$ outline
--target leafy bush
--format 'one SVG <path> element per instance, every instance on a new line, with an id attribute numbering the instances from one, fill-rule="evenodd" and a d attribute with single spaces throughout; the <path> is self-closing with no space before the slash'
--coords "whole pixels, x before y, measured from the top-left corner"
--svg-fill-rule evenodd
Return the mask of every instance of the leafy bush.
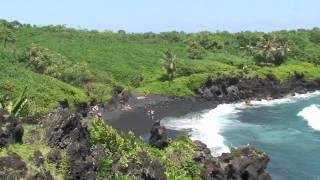
<path id="1" fill-rule="evenodd" d="M 194 41 L 192 41 L 189 45 L 188 50 L 187 48 L 188 56 L 189 58 L 194 59 L 201 59 L 205 56 L 206 52 L 204 48 L 198 43 Z"/>
<path id="2" fill-rule="evenodd" d="M 23 91 L 19 97 L 19 98 L 16 99 L 14 103 L 14 101 L 7 101 L 6 96 L 1 97 L 0 102 L 0 108 L 4 108 L 4 109 L 8 110 L 8 112 L 15 115 L 16 116 L 20 115 L 21 112 L 25 107 L 28 100 L 26 96 L 27 87 L 25 87 Z"/>
<path id="3" fill-rule="evenodd" d="M 126 137 L 126 138 L 122 137 L 116 130 L 104 123 L 102 119 L 95 119 L 92 123 L 91 132 L 90 130 L 91 139 L 94 144 L 103 144 L 108 151 L 112 153 L 119 153 L 120 155 L 124 155 L 131 154 L 131 152 L 135 152 L 138 146 L 137 146 L 133 132 L 129 132 Z"/>
<path id="4" fill-rule="evenodd" d="M 77 63 L 64 69 L 61 76 L 63 76 L 60 78 L 64 81 L 74 85 L 80 87 L 94 80 L 94 74 L 90 71 L 87 63 Z"/>
<path id="5" fill-rule="evenodd" d="M 48 75 L 53 77 L 58 78 L 61 76 L 61 72 L 65 67 L 66 62 L 67 62 L 65 57 L 60 54 L 50 50 L 46 48 L 41 47 L 34 44 L 32 44 L 28 49 L 26 53 L 26 60 L 29 65 L 32 66 L 33 70 L 36 72 Z"/>
<path id="6" fill-rule="evenodd" d="M 148 154 L 146 155 L 152 159 L 150 160 L 159 160 L 165 166 L 167 178 L 171 180 L 171 177 L 178 179 L 199 179 L 200 171 L 201 167 L 192 160 L 194 152 L 194 146 L 192 142 L 189 138 L 186 132 L 179 134 L 176 139 L 170 140 L 169 146 L 163 150 L 155 148 L 145 144 L 143 140 L 138 141 L 132 132 L 130 132 L 127 134 L 119 134 L 116 130 L 111 127 L 107 125 L 100 119 L 95 119 L 92 123 L 90 130 L 91 139 L 94 144 L 103 144 L 108 155 L 103 159 L 100 160 L 100 168 L 98 172 L 101 177 L 116 178 L 116 174 L 112 174 L 112 156 L 116 154 L 120 155 L 120 162 L 121 166 L 126 167 L 129 159 L 134 159 L 137 163 L 142 162 L 138 155 L 139 152 L 144 152 Z"/>

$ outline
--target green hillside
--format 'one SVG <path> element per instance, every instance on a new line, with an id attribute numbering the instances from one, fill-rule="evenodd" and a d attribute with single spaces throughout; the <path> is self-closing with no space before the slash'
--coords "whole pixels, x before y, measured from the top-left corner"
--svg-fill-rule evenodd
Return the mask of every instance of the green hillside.
<path id="1" fill-rule="evenodd" d="M 18 97 L 26 86 L 28 87 L 28 100 L 29 98 L 28 109 L 29 113 L 34 114 L 40 113 L 47 112 L 51 110 L 57 106 L 59 101 L 66 99 L 73 104 L 80 101 L 86 101 L 87 97 L 83 90 L 74 87 L 70 85 L 50 77 L 43 75 L 38 74 L 26 69 L 22 66 L 4 62 L 1 59 L 0 63 L 1 67 L 0 76 L 0 95 L 7 95 L 11 99 Z"/>
<path id="2" fill-rule="evenodd" d="M 12 93 L 16 95 L 28 81 L 30 94 L 33 98 L 35 103 L 46 109 L 50 109 L 56 105 L 58 100 L 65 98 L 75 100 L 88 98 L 86 94 L 107 102 L 111 95 L 112 88 L 118 84 L 137 92 L 146 92 L 183 96 L 195 94 L 197 89 L 209 75 L 218 78 L 225 76 L 258 76 L 263 77 L 267 74 L 272 73 L 282 80 L 286 80 L 291 72 L 295 71 L 304 73 L 307 79 L 320 78 L 320 30 L 316 28 L 311 30 L 282 31 L 269 33 L 253 32 L 230 33 L 226 32 L 220 32 L 212 33 L 208 32 L 190 33 L 178 32 L 150 33 L 102 32 L 90 30 L 78 30 L 61 26 L 52 26 L 40 27 L 24 24 L 3 21 L 1 26 L 10 30 L 13 41 L 4 41 L 0 56 L 2 65 L 1 76 L 1 81 L 13 84 Z M 41 54 L 50 53 L 42 56 L 45 60 L 53 57 L 46 70 L 60 75 L 59 77 L 36 69 L 29 64 L 31 58 L 27 55 L 33 49 Z M 170 81 L 167 77 L 162 59 L 162 55 L 165 50 L 169 50 L 176 55 L 176 69 L 174 81 Z M 61 61 L 60 65 L 56 65 L 57 60 Z M 248 67 L 245 73 L 242 67 Z"/>

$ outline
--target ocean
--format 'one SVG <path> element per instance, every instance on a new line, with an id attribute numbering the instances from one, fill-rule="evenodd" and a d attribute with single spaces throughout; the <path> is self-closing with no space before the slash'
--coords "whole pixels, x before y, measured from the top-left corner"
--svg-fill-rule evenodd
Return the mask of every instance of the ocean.
<path id="1" fill-rule="evenodd" d="M 214 156 L 218 156 L 223 152 L 228 152 L 230 147 L 235 147 L 244 146 L 249 144 L 258 149 L 267 152 L 271 160 L 268 165 L 267 170 L 275 180 L 313 180 L 320 179 L 320 91 L 314 93 L 306 94 L 274 100 L 252 101 L 252 106 L 248 106 L 243 103 L 233 104 L 222 104 L 214 109 L 193 113 L 177 118 L 166 117 L 160 122 L 169 129 L 176 130 L 187 130 L 193 140 L 200 140 L 205 143 L 211 149 Z"/>

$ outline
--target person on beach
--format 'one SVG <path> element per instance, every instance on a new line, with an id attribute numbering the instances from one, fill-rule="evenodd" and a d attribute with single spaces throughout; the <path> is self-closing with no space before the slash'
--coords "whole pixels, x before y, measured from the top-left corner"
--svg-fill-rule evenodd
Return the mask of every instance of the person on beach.
<path id="1" fill-rule="evenodd" d="M 151 120 L 154 120 L 154 117 L 155 111 L 151 109 L 151 113 L 150 111 L 151 116 Z"/>
<path id="2" fill-rule="evenodd" d="M 147 114 L 148 118 L 152 120 L 154 120 L 154 117 L 155 111 L 151 109 L 148 109 Z"/>

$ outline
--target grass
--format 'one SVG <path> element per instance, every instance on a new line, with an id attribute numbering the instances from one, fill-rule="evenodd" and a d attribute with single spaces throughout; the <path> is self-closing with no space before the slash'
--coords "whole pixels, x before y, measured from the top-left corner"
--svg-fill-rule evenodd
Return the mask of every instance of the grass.
<path id="1" fill-rule="evenodd" d="M 211 34 L 221 40 L 227 39 L 223 49 L 208 50 L 202 60 L 192 60 L 187 57 L 188 40 L 201 35 L 201 33 L 191 34 L 180 33 L 144 34 L 127 34 L 70 29 L 66 28 L 23 26 L 15 31 L 17 42 L 15 56 L 0 51 L 0 64 L 3 68 L 0 72 L 0 86 L 13 88 L 0 90 L 0 94 L 9 93 L 13 98 L 26 85 L 30 86 L 30 94 L 32 114 L 40 112 L 48 112 L 57 106 L 60 100 L 67 99 L 71 102 L 89 99 L 88 95 L 106 103 L 111 97 L 112 88 L 117 84 L 136 92 L 142 92 L 147 91 L 151 93 L 180 96 L 194 95 L 199 87 L 210 74 L 214 79 L 223 76 L 234 76 L 243 74 L 242 67 L 248 64 L 249 70 L 248 77 L 258 76 L 264 78 L 267 74 L 272 73 L 282 81 L 286 80 L 289 74 L 295 71 L 304 73 L 307 79 L 312 80 L 320 77 L 319 66 L 315 65 L 317 61 L 312 57 L 318 57 L 319 45 L 313 42 L 309 29 L 304 32 L 284 32 L 286 36 L 296 44 L 292 46 L 292 51 L 287 62 L 279 66 L 256 66 L 253 56 L 247 55 L 240 48 L 242 43 L 236 34 L 224 33 Z M 79 85 L 71 80 L 65 82 L 32 72 L 26 63 L 20 63 L 25 50 L 33 43 L 64 56 L 70 64 L 85 63 L 89 66 L 85 68 L 92 73 L 93 79 L 84 85 Z M 177 69 L 175 81 L 170 82 L 165 80 L 165 72 L 161 59 L 164 49 L 171 49 L 177 56 Z"/>
<path id="2" fill-rule="evenodd" d="M 50 151 L 50 147 L 49 147 L 44 143 L 44 139 L 43 134 L 44 136 L 43 128 L 42 128 L 38 125 L 30 125 L 24 124 L 23 127 L 24 129 L 23 144 L 15 144 L 11 145 L 8 147 L 4 148 L 0 148 L 0 157 L 5 156 L 9 153 L 11 152 L 17 153 L 22 159 L 25 162 L 28 169 L 28 175 L 34 175 L 42 170 L 39 168 L 35 165 L 34 159 L 33 161 L 34 153 L 35 151 L 39 150 L 42 154 L 45 159 Z M 62 180 L 65 173 L 67 169 L 66 162 L 66 157 L 65 153 L 62 153 L 62 163 L 61 168 L 57 169 L 55 164 L 49 163 L 48 161 L 44 161 L 44 166 L 43 166 L 46 170 L 50 172 L 53 177 L 58 180 Z"/>
<path id="3" fill-rule="evenodd" d="M 53 78 L 43 75 L 35 73 L 25 68 L 21 65 L 17 64 L 13 64 L 6 62 L 0 61 L 0 66 L 6 68 L 2 68 L 0 72 L 0 95 L 7 95 L 11 98 L 18 97 L 21 92 L 26 85 L 28 87 L 27 94 L 29 101 L 28 105 L 30 113 L 34 115 L 35 114 L 48 112 L 54 108 L 58 106 L 58 102 L 63 100 L 68 99 L 72 106 L 75 102 L 84 101 L 88 98 L 82 89 L 77 88 Z"/>
<path id="4" fill-rule="evenodd" d="M 18 96 L 25 86 L 28 86 L 28 95 L 29 103 L 24 115 L 38 115 L 52 111 L 62 100 L 67 99 L 72 107 L 79 101 L 87 101 L 91 98 L 96 98 L 106 103 L 111 97 L 113 86 L 120 85 L 135 92 L 147 92 L 166 95 L 185 96 L 195 95 L 199 87 L 206 81 L 207 77 L 211 76 L 215 79 L 228 76 L 245 76 L 250 77 L 257 76 L 264 78 L 267 74 L 272 73 L 283 82 L 294 72 L 304 73 L 306 79 L 311 80 L 320 78 L 319 58 L 320 46 L 310 34 L 313 30 L 281 32 L 294 43 L 289 59 L 283 64 L 279 66 L 266 65 L 262 66 L 256 65 L 253 56 L 245 55 L 241 49 L 243 43 L 237 34 L 224 33 L 208 34 L 219 38 L 225 44 L 223 49 L 208 49 L 206 55 L 200 60 L 192 60 L 188 58 L 187 50 L 189 40 L 202 35 L 202 33 L 191 34 L 181 33 L 143 34 L 129 34 L 71 29 L 67 28 L 47 27 L 42 28 L 26 25 L 14 30 L 16 37 L 16 48 L 0 48 L 0 96 L 8 96 L 11 100 Z M 170 146 L 163 150 L 157 149 L 144 144 L 138 144 L 131 148 L 125 138 L 118 138 L 115 142 L 120 143 L 115 151 L 121 152 L 125 158 L 136 154 L 141 150 L 145 150 L 153 160 L 159 159 L 166 168 L 167 179 L 189 179 L 194 175 L 198 178 L 200 168 L 191 161 L 194 151 L 194 146 L 185 136 L 180 139 L 170 140 Z M 58 79 L 34 72 L 26 63 L 25 51 L 32 43 L 60 54 L 66 58 L 70 66 L 81 63 L 86 64 L 85 69 L 77 70 L 81 72 L 69 71 L 76 77 L 83 75 L 82 70 L 87 70 L 92 77 L 89 82 L 82 84 L 73 80 Z M 19 154 L 28 165 L 28 174 L 33 175 L 41 170 L 36 167 L 32 157 L 35 150 L 40 150 L 45 158 L 51 149 L 44 143 L 43 136 L 44 132 L 39 125 L 23 125 L 25 130 L 24 143 L 11 145 L 9 147 L 0 149 L 0 156 L 4 156 L 11 152 Z M 173 81 L 167 81 L 161 58 L 164 49 L 169 49 L 177 55 L 177 72 Z M 56 165 L 45 162 L 44 167 L 51 172 L 55 179 L 63 179 L 63 175 L 67 169 L 66 162 L 67 155 L 63 152 L 62 167 L 57 170 Z M 248 74 L 243 74 L 243 65 L 249 65 Z M 232 155 L 239 157 L 241 152 L 235 150 Z M 110 168 L 110 159 L 106 159 L 106 168 Z M 243 36 L 249 33 L 244 31 Z M 106 138 L 105 134 L 100 138 Z"/>

